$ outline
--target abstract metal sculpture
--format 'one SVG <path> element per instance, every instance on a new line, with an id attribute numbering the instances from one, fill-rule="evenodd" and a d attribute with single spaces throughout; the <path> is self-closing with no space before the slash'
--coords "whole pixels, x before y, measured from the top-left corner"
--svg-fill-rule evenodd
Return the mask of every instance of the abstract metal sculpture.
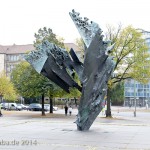
<path id="1" fill-rule="evenodd" d="M 34 67 L 37 72 L 42 74 L 48 78 L 69 93 L 69 87 L 74 87 L 83 93 L 82 94 L 78 110 L 78 113 L 76 122 L 78 130 L 88 130 L 102 109 L 103 107 L 102 103 L 106 94 L 107 88 L 107 83 L 112 73 L 114 66 L 113 57 L 107 54 L 113 49 L 114 45 L 108 46 L 111 41 L 103 41 L 103 37 L 102 32 L 98 25 L 92 21 L 89 24 L 88 18 L 83 18 L 79 17 L 79 13 L 78 13 L 73 10 L 69 13 L 79 32 L 85 44 L 84 63 L 80 62 L 73 49 L 70 50 L 70 56 L 66 50 L 58 47 L 54 44 L 50 43 L 47 41 L 42 42 L 38 47 L 38 50 L 32 51 L 27 55 L 26 55 L 25 59 Z M 75 70 L 78 75 L 82 86 L 82 87 L 75 82 L 72 76 Z"/>

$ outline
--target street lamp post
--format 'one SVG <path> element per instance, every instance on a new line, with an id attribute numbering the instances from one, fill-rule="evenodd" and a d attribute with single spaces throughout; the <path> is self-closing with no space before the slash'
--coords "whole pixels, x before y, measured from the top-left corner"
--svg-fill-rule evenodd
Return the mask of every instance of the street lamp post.
<path id="1" fill-rule="evenodd" d="M 139 98 L 137 98 L 139 97 L 135 98 L 135 108 L 134 113 L 134 117 L 136 117 L 136 103 Z"/>
<path id="2" fill-rule="evenodd" d="M 136 103 L 137 101 L 136 100 L 140 98 L 136 97 L 136 88 L 135 79 L 134 81 L 134 99 L 133 97 L 134 101 L 135 106 L 134 104 L 135 107 L 134 112 L 134 117 L 136 117 Z"/>
<path id="3" fill-rule="evenodd" d="M 135 118 L 136 116 L 136 98 L 134 98 L 135 104 L 134 116 Z"/>
<path id="4" fill-rule="evenodd" d="M 135 100 L 140 99 L 135 97 L 134 98 L 130 98 L 131 101 L 133 99 L 134 101 L 134 109 L 135 107 L 133 114 L 134 112 L 134 117 L 136 117 L 136 103 L 137 101 Z"/>
<path id="5" fill-rule="evenodd" d="M 135 84 L 135 79 L 134 82 L 134 98 L 135 108 L 134 113 L 134 117 L 136 117 L 136 94 L 135 87 L 136 89 Z"/>

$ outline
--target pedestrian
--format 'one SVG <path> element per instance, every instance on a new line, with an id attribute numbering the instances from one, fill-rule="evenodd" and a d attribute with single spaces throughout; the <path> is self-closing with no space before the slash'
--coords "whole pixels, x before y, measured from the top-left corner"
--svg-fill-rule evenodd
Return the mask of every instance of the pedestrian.
<path id="1" fill-rule="evenodd" d="M 102 110 L 102 116 L 106 115 L 105 114 L 105 107 L 103 107 Z"/>
<path id="2" fill-rule="evenodd" d="M 72 107 L 70 105 L 69 109 L 69 113 L 71 117 L 72 111 Z"/>
<path id="3" fill-rule="evenodd" d="M 65 114 L 67 117 L 68 110 L 68 106 L 66 104 L 64 108 L 65 110 Z"/>

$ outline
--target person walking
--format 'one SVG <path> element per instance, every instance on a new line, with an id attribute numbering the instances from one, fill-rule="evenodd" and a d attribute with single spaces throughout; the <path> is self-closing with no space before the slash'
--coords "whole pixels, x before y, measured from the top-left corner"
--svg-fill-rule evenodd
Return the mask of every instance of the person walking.
<path id="1" fill-rule="evenodd" d="M 69 113 L 71 117 L 72 111 L 72 107 L 70 105 L 69 109 Z"/>
<path id="2" fill-rule="evenodd" d="M 64 108 L 65 110 L 65 114 L 67 117 L 68 110 L 68 106 L 66 104 Z"/>
<path id="3" fill-rule="evenodd" d="M 105 106 L 103 107 L 101 113 L 102 111 L 102 116 L 106 115 L 105 112 Z"/>

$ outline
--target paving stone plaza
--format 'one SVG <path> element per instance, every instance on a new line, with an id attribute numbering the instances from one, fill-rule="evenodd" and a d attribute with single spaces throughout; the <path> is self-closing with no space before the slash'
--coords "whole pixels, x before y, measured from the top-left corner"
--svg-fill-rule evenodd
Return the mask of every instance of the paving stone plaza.
<path id="1" fill-rule="evenodd" d="M 0 118 L 0 149 L 5 150 L 22 150 L 26 149 L 33 150 L 39 150 L 43 149 L 48 150 L 106 150 L 128 149 L 126 150 L 146 150 L 150 149 L 149 137 L 150 133 L 150 121 L 149 110 L 145 110 L 145 108 L 137 108 L 137 117 L 133 117 L 133 112 L 134 108 L 125 108 L 117 107 L 112 110 L 113 118 L 106 118 L 101 114 L 99 115 L 89 131 L 84 132 L 80 131 L 77 131 L 76 126 L 74 122 L 76 117 L 77 110 L 73 110 L 73 116 L 64 116 L 64 110 L 59 110 L 55 112 L 51 115 L 47 113 L 45 117 L 41 117 L 40 112 L 30 112 L 26 111 L 18 112 L 13 111 L 11 112 L 3 112 L 4 116 Z"/>

